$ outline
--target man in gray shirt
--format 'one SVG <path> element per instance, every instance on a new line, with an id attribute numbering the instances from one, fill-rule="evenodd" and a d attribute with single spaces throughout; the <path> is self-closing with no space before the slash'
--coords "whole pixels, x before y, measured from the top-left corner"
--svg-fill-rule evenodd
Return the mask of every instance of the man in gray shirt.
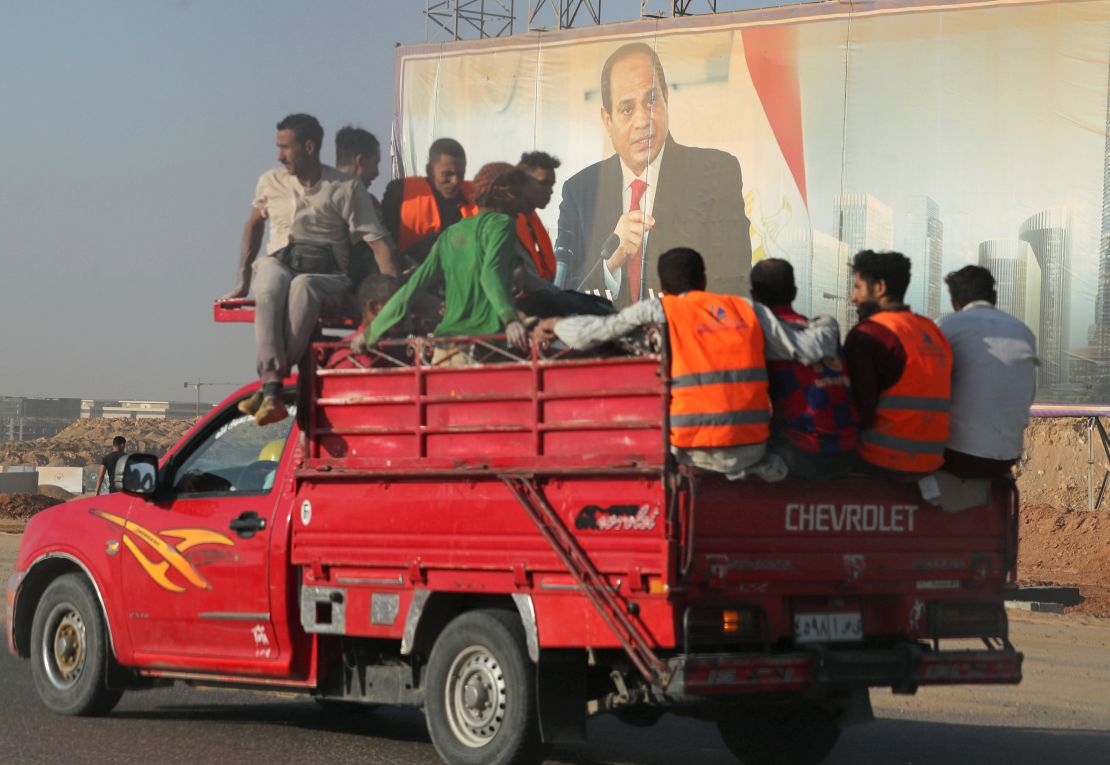
<path id="1" fill-rule="evenodd" d="M 288 415 L 280 396 L 283 381 L 309 345 L 321 308 L 338 305 L 350 284 L 347 275 L 352 244 L 367 243 L 382 274 L 397 276 L 393 247 L 362 181 L 321 163 L 319 154 L 324 131 L 314 116 L 293 113 L 277 124 L 278 168 L 263 174 L 258 183 L 251 213 L 244 232 L 238 277 L 234 288 L 223 299 L 242 298 L 252 287 L 256 304 L 255 322 L 258 372 L 263 389 L 238 405 L 241 412 L 253 415 L 260 426 L 283 420 Z M 267 220 L 270 230 L 265 255 L 257 258 Z"/>
<path id="2" fill-rule="evenodd" d="M 979 266 L 967 266 L 945 277 L 956 313 L 941 319 L 938 325 L 950 344 L 953 356 L 953 369 L 950 412 L 950 436 L 945 453 L 944 471 L 962 478 L 990 478 L 1008 473 L 1023 451 L 1023 433 L 1028 423 L 1030 407 L 1034 401 L 1037 363 L 1034 334 L 1023 322 L 998 309 L 994 278 L 987 269 Z"/>

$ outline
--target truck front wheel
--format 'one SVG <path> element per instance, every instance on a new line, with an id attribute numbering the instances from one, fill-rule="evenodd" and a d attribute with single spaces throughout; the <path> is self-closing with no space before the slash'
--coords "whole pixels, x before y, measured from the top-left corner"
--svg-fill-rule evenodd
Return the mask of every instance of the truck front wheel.
<path id="1" fill-rule="evenodd" d="M 446 626 L 434 645 L 428 664 L 425 709 L 431 740 L 444 762 L 463 765 L 522 765 L 539 762 L 542 758 L 536 699 L 535 671 L 525 652 L 525 635 L 518 615 L 514 611 L 478 610 L 461 614 Z"/>
<path id="2" fill-rule="evenodd" d="M 67 574 L 58 578 L 47 587 L 36 608 L 32 626 L 32 676 L 38 694 L 45 705 L 53 712 L 77 716 L 94 716 L 108 713 L 122 697 L 122 690 L 110 689 L 106 684 L 109 653 L 105 621 L 90 584 L 80 574 Z"/>
<path id="3" fill-rule="evenodd" d="M 816 765 L 825 759 L 838 741 L 840 731 L 833 716 L 815 705 L 762 709 L 740 708 L 718 719 L 717 726 L 722 739 L 731 753 L 745 765 Z"/>

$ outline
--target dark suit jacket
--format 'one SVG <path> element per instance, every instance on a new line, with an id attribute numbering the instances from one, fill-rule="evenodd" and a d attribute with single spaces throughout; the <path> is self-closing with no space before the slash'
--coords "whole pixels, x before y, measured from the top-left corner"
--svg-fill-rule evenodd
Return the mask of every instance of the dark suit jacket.
<path id="1" fill-rule="evenodd" d="M 750 225 L 744 210 L 741 173 L 738 159 L 724 151 L 683 146 L 668 136 L 659 170 L 659 180 L 652 213 L 656 223 L 648 238 L 645 272 L 646 286 L 658 292 L 657 257 L 671 247 L 686 246 L 698 250 L 705 259 L 709 290 L 747 296 L 751 263 Z M 580 289 L 605 291 L 603 269 L 598 256 L 622 213 L 622 172 L 619 156 L 615 155 L 584 169 L 567 180 L 563 185 L 556 243 L 556 259 L 567 264 L 566 288 Z M 630 303 L 627 264 L 622 270 L 621 292 L 613 300 L 620 308 Z"/>

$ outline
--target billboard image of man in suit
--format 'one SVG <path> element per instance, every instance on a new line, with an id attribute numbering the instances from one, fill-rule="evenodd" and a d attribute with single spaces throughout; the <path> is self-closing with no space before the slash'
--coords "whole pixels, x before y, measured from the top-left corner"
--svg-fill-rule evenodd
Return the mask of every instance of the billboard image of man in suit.
<path id="1" fill-rule="evenodd" d="M 563 184 L 555 255 L 565 273 L 562 283 L 566 288 L 608 292 L 619 308 L 660 290 L 655 265 L 658 255 L 674 247 L 692 247 L 704 254 L 708 273 L 714 274 L 713 291 L 747 295 L 751 256 L 750 225 L 745 213 L 740 164 L 735 156 L 715 149 L 689 147 L 678 143 L 669 133 L 667 81 L 660 61 L 652 47 L 643 43 L 628 43 L 612 53 L 603 66 L 601 78 L 602 107 L 600 116 L 616 153 L 580 171 Z"/>

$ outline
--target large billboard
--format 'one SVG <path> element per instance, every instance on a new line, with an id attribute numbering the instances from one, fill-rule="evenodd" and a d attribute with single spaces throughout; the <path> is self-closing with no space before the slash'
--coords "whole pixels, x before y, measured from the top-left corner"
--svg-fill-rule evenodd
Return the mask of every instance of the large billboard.
<path id="1" fill-rule="evenodd" d="M 422 174 L 429 144 L 441 135 L 459 139 L 467 149 L 471 171 L 491 160 L 516 161 L 522 151 L 543 150 L 562 159 L 554 202 L 539 214 L 554 238 L 562 286 L 602 292 L 620 304 L 657 290 L 653 258 L 672 245 L 692 246 L 706 256 L 711 290 L 747 294 L 750 264 L 768 256 L 791 261 L 800 288 L 796 306 L 802 313 L 835 315 L 845 331 L 856 319 L 848 299 L 851 256 L 860 249 L 899 250 L 911 258 L 913 271 L 907 301 L 917 312 L 937 318 L 952 310 L 942 277 L 966 264 L 983 264 L 995 274 L 1000 306 L 1030 325 L 1040 344 L 1039 401 L 1110 403 L 1110 100 L 1110 0 L 1078 2 L 881 2 L 815 3 L 756 11 L 638 22 L 485 40 L 398 48 L 394 153 L 398 173 Z"/>

